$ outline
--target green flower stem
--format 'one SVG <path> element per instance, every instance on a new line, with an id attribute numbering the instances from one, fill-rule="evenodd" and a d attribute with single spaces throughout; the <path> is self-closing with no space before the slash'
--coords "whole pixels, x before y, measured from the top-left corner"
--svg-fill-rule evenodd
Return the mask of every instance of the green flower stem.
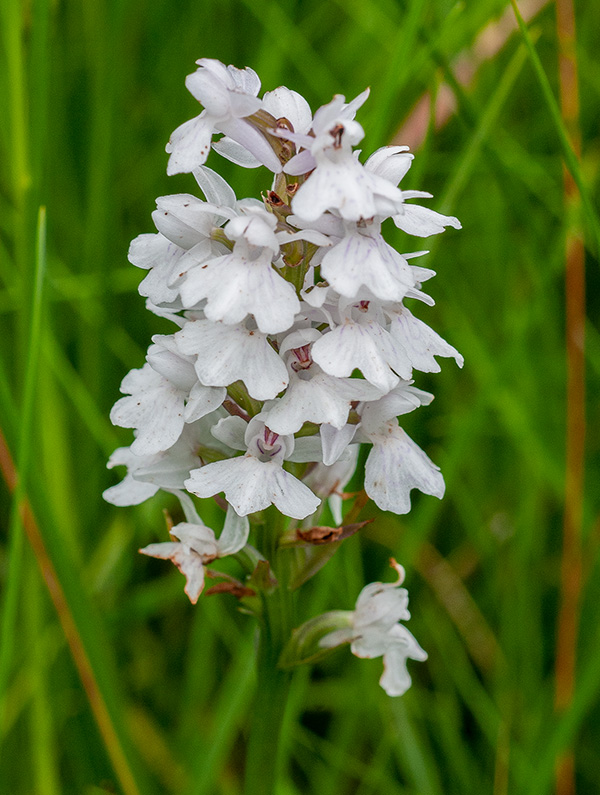
<path id="1" fill-rule="evenodd" d="M 278 539 L 285 528 L 286 518 L 271 508 L 266 514 L 266 522 L 258 532 L 257 543 L 260 550 L 271 563 L 279 584 L 271 593 L 263 593 L 263 613 L 261 619 L 257 658 L 257 676 L 255 700 L 250 723 L 250 732 L 247 751 L 244 791 L 246 795 L 276 795 L 279 768 L 281 727 L 288 697 L 290 672 L 281 670 L 278 666 L 279 657 L 290 636 L 293 625 L 293 599 L 288 587 L 288 568 L 289 552 L 277 549 Z"/>

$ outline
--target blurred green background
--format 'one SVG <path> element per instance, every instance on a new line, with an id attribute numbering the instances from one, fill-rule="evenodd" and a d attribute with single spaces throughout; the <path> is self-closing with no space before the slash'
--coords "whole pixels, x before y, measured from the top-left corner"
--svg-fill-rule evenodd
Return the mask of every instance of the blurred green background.
<path id="1" fill-rule="evenodd" d="M 318 668 L 295 673 L 286 717 L 280 794 L 451 795 L 553 792 L 557 763 L 566 771 L 561 792 L 600 792 L 600 748 L 599 423 L 600 338 L 597 205 L 600 155 L 600 64 L 596 61 L 600 7 L 594 0 L 576 3 L 577 36 L 572 48 L 579 81 L 580 117 L 560 120 L 558 54 L 570 41 L 551 1 L 519 4 L 530 17 L 528 37 L 516 29 L 514 13 L 505 1 L 455 2 L 451 0 L 217 0 L 64 0 L 1 0 L 0 25 L 0 427 L 6 440 L 0 461 L 6 482 L 21 472 L 15 499 L 2 481 L 0 556 L 3 625 L 0 640 L 0 791 L 11 795 L 81 793 L 235 795 L 241 791 L 243 753 L 253 696 L 253 620 L 237 612 L 233 596 L 209 596 L 190 606 L 178 571 L 138 555 L 136 549 L 163 536 L 165 498 L 123 510 L 104 503 L 100 492 L 118 479 L 104 467 L 111 450 L 132 440 L 129 432 L 111 427 L 107 416 L 125 372 L 141 365 L 151 335 L 171 327 L 146 311 L 135 289 L 144 274 L 126 262 L 128 243 L 138 233 L 154 231 L 150 217 L 157 195 L 196 191 L 190 174 L 167 178 L 164 146 L 174 128 L 198 112 L 183 82 L 201 56 L 256 69 L 266 91 L 283 84 L 304 94 L 314 110 L 338 92 L 350 98 L 371 85 L 371 97 L 357 117 L 365 128 L 364 155 L 387 143 L 411 143 L 417 159 L 401 187 L 432 191 L 429 207 L 459 216 L 464 227 L 422 243 L 389 229 L 388 240 L 402 251 L 431 249 L 422 263 L 439 272 L 430 289 L 437 303 L 417 313 L 465 355 L 464 371 L 443 359 L 441 375 L 417 375 L 416 384 L 437 394 L 433 405 L 405 418 L 408 432 L 442 468 L 448 488 L 443 502 L 413 492 L 413 511 L 403 518 L 365 510 L 376 521 L 346 543 L 302 595 L 303 619 L 327 609 L 351 609 L 364 583 L 392 577 L 386 561 L 392 554 L 405 565 L 413 615 L 409 627 L 429 654 L 429 662 L 409 666 L 415 683 L 405 697 L 390 700 L 378 686 L 382 662 L 359 660 L 342 648 Z M 575 383 L 570 409 L 576 439 L 586 436 L 583 498 L 574 489 L 568 506 L 575 523 L 571 556 L 562 553 L 566 458 L 565 246 L 585 239 L 587 430 L 575 415 L 583 394 Z M 557 618 L 565 602 L 560 586 L 561 558 L 576 597 L 566 613 L 565 648 L 576 652 L 576 676 L 559 709 L 555 709 Z M 240 198 L 268 188 L 265 170 L 243 171 L 212 154 L 208 164 L 230 179 Z M 565 199 L 562 164 L 567 135 L 581 138 L 581 159 L 570 161 L 585 193 Z M 445 123 L 434 129 L 435 101 L 447 109 Z M 16 508 L 27 496 L 32 512 L 23 511 L 28 541 Z"/>

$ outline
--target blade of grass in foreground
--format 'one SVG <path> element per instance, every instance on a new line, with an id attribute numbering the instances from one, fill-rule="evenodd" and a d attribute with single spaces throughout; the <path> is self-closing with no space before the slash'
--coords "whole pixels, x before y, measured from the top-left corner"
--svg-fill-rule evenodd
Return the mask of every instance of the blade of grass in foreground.
<path id="1" fill-rule="evenodd" d="M 104 634 L 98 618 L 93 611 L 58 531 L 43 513 L 38 513 L 45 521 L 42 532 L 27 498 L 28 493 L 38 506 L 48 502 L 40 492 L 39 484 L 27 476 L 32 458 L 35 395 L 42 336 L 42 314 L 44 279 L 46 267 L 46 223 L 45 208 L 39 208 L 35 276 L 27 352 L 23 408 L 19 421 L 20 429 L 17 451 L 18 468 L 14 466 L 4 438 L 0 436 L 1 460 L 4 477 L 10 489 L 14 491 L 9 552 L 9 573 L 3 607 L 0 655 L 0 707 L 4 710 L 4 700 L 13 662 L 20 592 L 23 585 L 23 529 L 27 535 L 57 610 L 75 662 L 117 776 L 126 795 L 138 795 L 151 791 L 138 781 L 139 775 L 134 773 L 115 684 L 117 677 L 110 669 L 110 663 L 101 640 Z"/>
<path id="2" fill-rule="evenodd" d="M 32 432 L 35 391 L 41 342 L 41 328 L 42 306 L 46 267 L 46 208 L 41 206 L 38 216 L 35 275 L 30 318 L 30 329 L 27 347 L 26 366 L 22 413 L 19 419 L 20 432 L 18 440 L 17 457 L 19 475 L 14 485 L 14 494 L 11 512 L 8 556 L 9 568 L 2 612 L 2 626 L 0 638 L 0 726 L 3 721 L 4 701 L 14 653 L 19 594 L 23 572 L 23 530 L 20 515 L 21 505 L 26 494 L 28 470 L 32 451 Z"/>
<path id="3" fill-rule="evenodd" d="M 116 672 L 112 670 L 112 662 L 108 654 L 103 626 L 84 590 L 70 556 L 64 547 L 58 529 L 45 519 L 42 532 L 29 502 L 24 498 L 21 503 L 20 514 L 24 528 L 53 601 L 71 650 L 72 655 L 110 759 L 125 795 L 145 795 L 153 790 L 137 769 L 124 723 L 124 710 L 119 697 Z M 10 487 L 16 483 L 17 476 L 4 440 L 0 438 L 0 460 L 3 465 L 5 479 Z M 32 502 L 38 506 L 45 503 L 45 498 L 34 483 L 30 488 Z"/>

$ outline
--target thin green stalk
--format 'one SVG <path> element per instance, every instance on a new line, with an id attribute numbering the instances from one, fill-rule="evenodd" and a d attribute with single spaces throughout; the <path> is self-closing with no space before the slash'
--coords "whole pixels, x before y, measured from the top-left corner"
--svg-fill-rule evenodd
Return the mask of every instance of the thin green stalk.
<path id="1" fill-rule="evenodd" d="M 33 681 L 32 701 L 30 711 L 31 760 L 33 768 L 34 788 L 37 795 L 60 795 L 61 788 L 57 766 L 57 752 L 52 714 L 48 695 L 48 674 L 49 662 L 47 657 L 39 652 L 44 641 L 43 630 L 46 604 L 39 574 L 33 556 L 30 552 L 27 556 L 27 570 L 28 590 L 25 601 L 27 631 L 29 635 L 30 656 L 34 658 L 31 673 Z"/>
<path id="2" fill-rule="evenodd" d="M 571 143 L 561 111 L 528 30 L 518 8 L 516 0 L 510 0 L 534 70 L 548 110 L 560 142 L 566 167 L 578 188 L 589 226 L 590 236 L 590 242 L 593 242 L 593 250 L 596 255 L 600 249 L 600 222 L 583 176 L 578 157 Z"/>
<path id="3" fill-rule="evenodd" d="M 291 593 L 288 588 L 288 579 L 286 551 L 277 551 L 277 543 L 285 518 L 273 510 L 266 512 L 267 522 L 260 530 L 261 551 L 276 567 L 276 574 L 279 584 L 273 593 L 263 593 L 263 614 L 261 619 L 257 659 L 257 671 L 256 694 L 250 721 L 250 732 L 247 751 L 244 795 L 276 795 L 281 749 L 281 730 L 289 692 L 290 672 L 279 669 L 278 662 L 283 648 L 289 637 L 293 624 Z"/>
<path id="4" fill-rule="evenodd" d="M 0 724 L 2 726 L 5 703 L 5 696 L 14 654 L 20 588 L 23 574 L 23 531 L 21 515 L 22 504 L 25 497 L 28 471 L 32 450 L 33 411 L 41 340 L 42 301 L 46 266 L 46 213 L 44 207 L 40 207 L 38 218 L 35 279 L 32 300 L 29 340 L 27 347 L 27 366 L 21 415 L 19 419 L 20 427 L 17 455 L 17 470 L 19 476 L 15 485 L 10 522 L 10 531 L 8 555 L 9 568 L 2 612 L 2 625 L 0 639 Z"/>

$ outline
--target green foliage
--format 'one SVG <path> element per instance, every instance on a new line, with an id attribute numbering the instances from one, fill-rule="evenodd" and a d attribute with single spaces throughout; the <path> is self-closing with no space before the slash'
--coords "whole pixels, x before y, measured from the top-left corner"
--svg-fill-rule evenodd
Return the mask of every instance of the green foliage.
<path id="1" fill-rule="evenodd" d="M 344 647 L 293 674 L 283 733 L 282 795 L 314 792 L 323 795 L 454 795 L 550 793 L 557 756 L 573 746 L 580 792 L 600 792 L 596 750 L 600 741 L 598 524 L 600 333 L 598 326 L 598 197 L 600 67 L 595 59 L 599 18 L 597 3 L 578 3 L 576 56 L 580 70 L 582 155 L 576 159 L 559 111 L 555 19 L 551 4 L 487 60 L 477 62 L 467 86 L 454 77 L 457 58 L 472 58 L 478 35 L 512 7 L 498 0 L 469 3 L 380 0 L 207 0 L 202 2 L 2 0 L 0 17 L 0 427 L 21 475 L 15 500 L 29 499 L 35 527 L 2 483 L 0 559 L 3 622 L 0 655 L 0 793 L 84 793 L 235 795 L 240 792 L 243 754 L 253 697 L 253 621 L 228 593 L 202 597 L 194 608 L 183 595 L 183 578 L 170 567 L 137 555 L 137 548 L 166 537 L 161 509 L 178 510 L 165 496 L 133 509 L 116 509 L 101 500 L 101 491 L 116 480 L 104 465 L 114 446 L 129 444 L 130 433 L 111 427 L 107 416 L 125 372 L 141 365 L 150 336 L 170 327 L 147 312 L 135 289 L 142 275 L 125 260 L 130 239 L 153 229 L 150 215 L 157 195 L 195 190 L 189 174 L 166 178 L 164 145 L 173 129 L 196 112 L 182 81 L 202 56 L 257 69 L 266 90 L 284 84 L 305 94 L 314 109 L 339 92 L 351 98 L 370 84 L 372 96 L 358 115 L 366 130 L 365 153 L 393 140 L 421 96 L 437 97 L 450 84 L 456 110 L 442 130 L 429 129 L 403 187 L 431 190 L 432 208 L 459 216 L 464 228 L 433 239 L 428 262 L 439 273 L 431 287 L 438 306 L 418 313 L 466 356 L 463 372 L 444 359 L 441 375 L 417 377 L 416 386 L 435 391 L 435 404 L 405 418 L 405 428 L 443 470 L 448 489 L 443 502 L 415 493 L 413 512 L 402 518 L 367 507 L 358 518 L 376 520 L 347 540 L 296 600 L 299 623 L 322 611 L 351 609 L 364 582 L 387 578 L 390 554 L 406 567 L 412 614 L 410 629 L 430 655 L 427 664 L 412 665 L 413 687 L 402 699 L 389 699 L 378 685 L 382 661 L 357 660 Z M 571 706 L 559 716 L 553 706 L 565 461 L 564 246 L 566 234 L 585 234 L 588 302 L 587 341 L 588 432 L 583 523 L 584 574 L 576 686 Z M 261 195 L 265 171 L 236 171 L 214 153 L 210 162 L 234 181 L 238 195 Z M 564 207 L 562 157 L 582 190 L 583 203 Z M 421 245 L 392 231 L 399 251 Z"/>

